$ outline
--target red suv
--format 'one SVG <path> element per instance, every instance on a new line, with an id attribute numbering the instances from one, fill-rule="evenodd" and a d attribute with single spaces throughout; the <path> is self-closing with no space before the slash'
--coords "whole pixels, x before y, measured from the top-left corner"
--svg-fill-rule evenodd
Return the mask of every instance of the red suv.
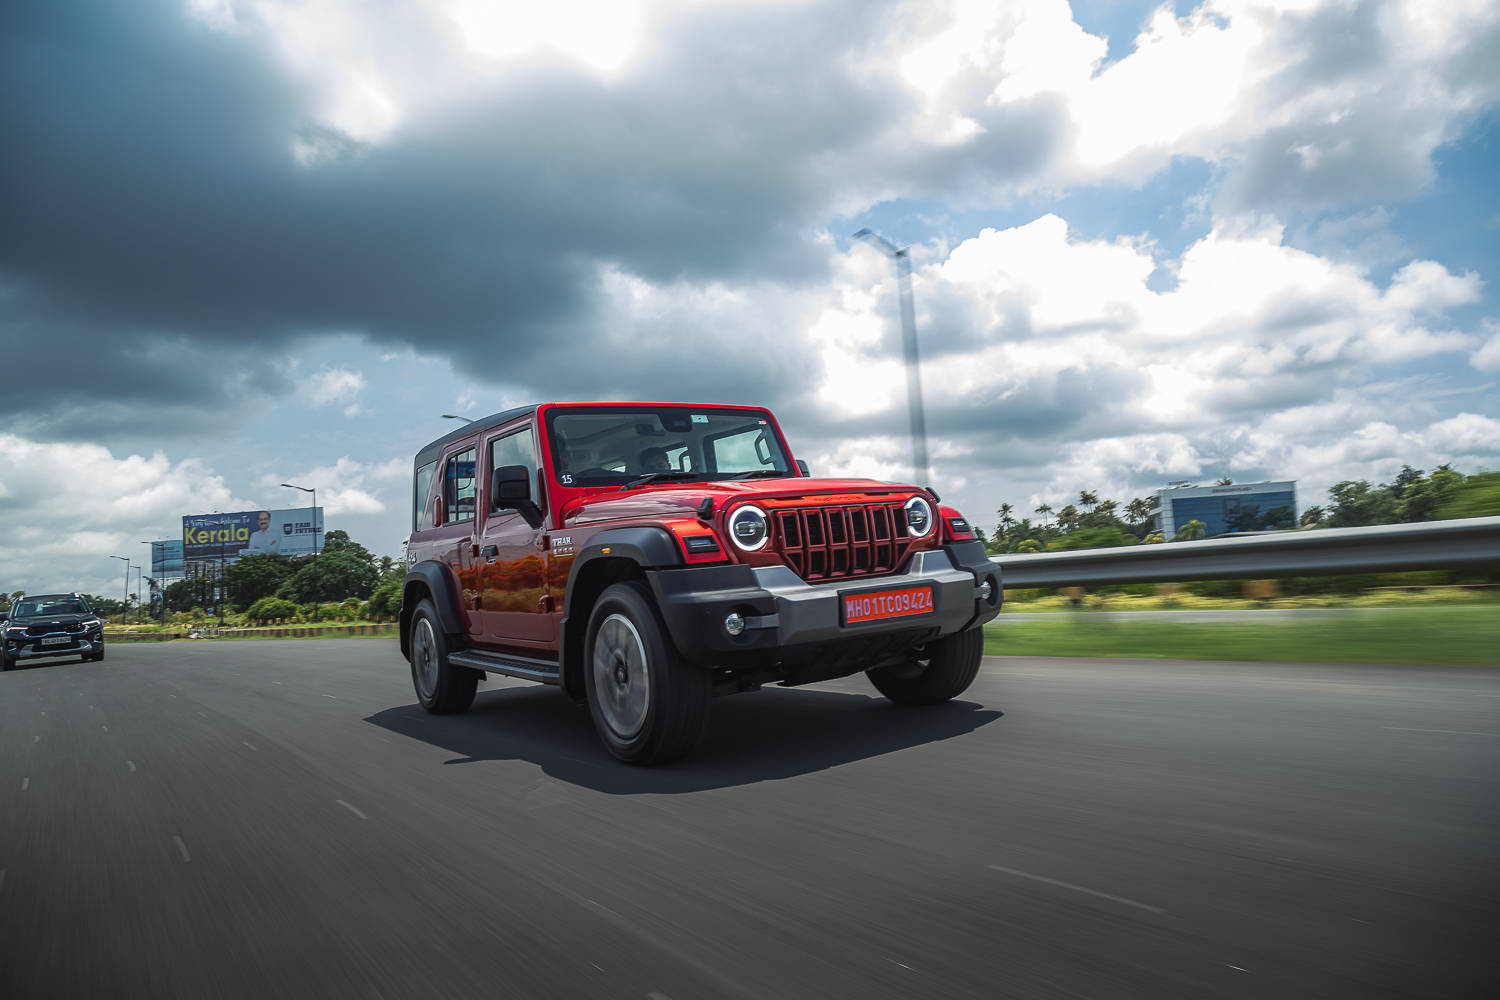
<path id="1" fill-rule="evenodd" d="M 472 422 L 421 448 L 414 461 L 413 515 L 399 637 L 422 707 L 432 713 L 463 712 L 471 703 L 485 671 L 557 685 L 588 707 L 602 741 L 621 760 L 641 764 L 667 761 L 691 751 L 705 731 L 712 696 L 756 689 L 768 681 L 797 686 L 865 671 L 881 694 L 901 704 L 932 704 L 958 696 L 976 677 L 982 654 L 982 626 L 997 615 L 1002 594 L 999 572 L 965 520 L 927 489 L 860 479 L 818 479 L 793 457 L 771 412 L 758 407 L 657 403 L 554 403 L 521 407 Z"/>

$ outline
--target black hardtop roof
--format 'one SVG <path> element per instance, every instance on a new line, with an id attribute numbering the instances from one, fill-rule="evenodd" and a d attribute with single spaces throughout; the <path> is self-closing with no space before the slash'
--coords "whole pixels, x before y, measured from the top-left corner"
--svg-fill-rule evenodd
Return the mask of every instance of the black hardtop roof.
<path id="1" fill-rule="evenodd" d="M 440 457 L 444 446 L 453 441 L 464 438 L 477 431 L 482 432 L 501 425 L 536 410 L 540 404 L 531 404 L 499 412 L 473 420 L 434 440 L 418 451 L 413 466 L 419 467 Z"/>

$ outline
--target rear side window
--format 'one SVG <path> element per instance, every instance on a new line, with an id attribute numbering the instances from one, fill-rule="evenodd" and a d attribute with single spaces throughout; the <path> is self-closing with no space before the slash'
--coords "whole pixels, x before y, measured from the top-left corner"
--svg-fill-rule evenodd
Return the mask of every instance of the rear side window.
<path id="1" fill-rule="evenodd" d="M 444 494 L 446 510 L 446 522 L 451 523 L 471 521 L 475 519 L 475 464 L 476 450 L 471 448 L 449 457 L 446 465 L 444 481 Z"/>
<path id="2" fill-rule="evenodd" d="M 413 532 L 432 527 L 427 503 L 432 480 L 438 463 L 434 461 L 418 469 L 415 476 L 413 500 Z"/>

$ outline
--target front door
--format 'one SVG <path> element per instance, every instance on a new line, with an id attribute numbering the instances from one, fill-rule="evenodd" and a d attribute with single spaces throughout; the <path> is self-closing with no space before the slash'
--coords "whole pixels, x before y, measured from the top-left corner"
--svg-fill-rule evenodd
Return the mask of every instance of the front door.
<path id="1" fill-rule="evenodd" d="M 550 612 L 546 570 L 545 521 L 533 527 L 518 510 L 494 510 L 491 489 L 483 492 L 489 507 L 484 526 L 477 539 L 480 553 L 478 573 L 480 595 L 478 616 L 487 640 L 509 644 L 545 646 L 556 640 L 555 618 Z M 540 501 L 537 453 L 532 428 L 529 424 L 519 428 L 507 428 L 486 443 L 486 481 L 493 477 L 494 470 L 506 466 L 523 466 L 529 470 L 533 503 Z"/>

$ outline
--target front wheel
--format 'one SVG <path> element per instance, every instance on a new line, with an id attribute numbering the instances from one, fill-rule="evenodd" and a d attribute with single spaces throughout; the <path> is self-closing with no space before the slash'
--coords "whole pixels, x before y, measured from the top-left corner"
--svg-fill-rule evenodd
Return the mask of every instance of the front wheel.
<path id="1" fill-rule="evenodd" d="M 430 600 L 423 600 L 417 605 L 412 618 L 409 657 L 415 690 L 422 708 L 430 714 L 453 714 L 465 711 L 474 701 L 480 671 L 451 664 L 448 657 L 448 644 L 435 608 Z"/>
<path id="2" fill-rule="evenodd" d="M 927 643 L 915 650 L 909 664 L 883 667 L 867 671 L 867 676 L 882 695 L 899 704 L 928 705 L 950 700 L 965 691 L 976 677 L 983 657 L 983 632 L 981 627 L 974 627 Z"/>
<path id="3" fill-rule="evenodd" d="M 84 657 L 85 661 L 96 662 L 101 662 L 105 657 L 105 652 L 102 642 L 96 651 Z"/>
<path id="4" fill-rule="evenodd" d="M 585 677 L 588 705 L 596 730 L 612 754 L 626 763 L 643 764 L 663 763 L 684 756 L 696 746 L 706 729 L 712 692 L 710 671 L 686 662 L 668 640 L 647 588 L 637 581 L 625 581 L 606 588 L 591 613 L 585 648 Z"/>

